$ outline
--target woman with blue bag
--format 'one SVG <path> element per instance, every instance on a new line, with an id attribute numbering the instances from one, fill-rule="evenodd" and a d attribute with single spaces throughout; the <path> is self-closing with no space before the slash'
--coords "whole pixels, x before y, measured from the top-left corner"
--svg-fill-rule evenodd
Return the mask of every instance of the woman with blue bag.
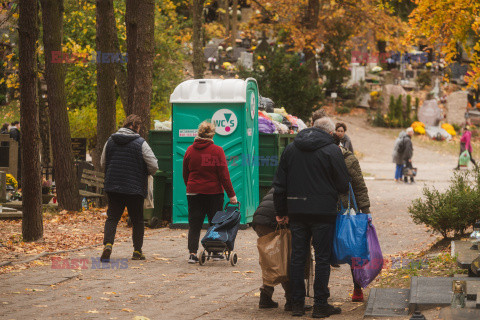
<path id="1" fill-rule="evenodd" d="M 368 193 L 368 189 L 365 183 L 359 162 L 353 153 L 346 149 L 340 146 L 345 162 L 348 172 L 351 178 L 351 190 L 354 201 L 354 207 L 356 208 L 357 203 L 361 213 L 370 215 L 370 203 Z M 363 301 L 363 295 L 362 286 L 354 278 L 354 289 L 352 297 L 352 302 L 359 302 Z M 344 208 L 349 208 L 349 194 L 340 194 L 340 205 Z M 354 264 L 350 261 L 352 268 L 352 277 L 354 273 L 354 269 L 359 263 L 358 259 L 356 259 Z M 366 226 L 364 220 L 360 217 L 362 226 L 361 230 L 364 231 Z M 340 139 L 334 134 L 335 144 L 340 145 Z M 361 242 L 364 246 L 367 238 L 365 233 Z M 358 208 L 355 212 L 359 212 Z M 344 214 L 346 210 L 342 210 Z M 338 217 L 342 219 L 346 217 Z M 365 218 L 366 215 L 361 215 Z"/>

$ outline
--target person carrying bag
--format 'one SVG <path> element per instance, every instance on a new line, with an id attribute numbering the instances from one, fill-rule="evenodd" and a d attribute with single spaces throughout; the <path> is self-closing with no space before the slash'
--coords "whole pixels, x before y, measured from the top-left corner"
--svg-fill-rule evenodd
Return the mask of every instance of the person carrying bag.
<path id="1" fill-rule="evenodd" d="M 371 215 L 362 213 L 358 210 L 351 184 L 349 182 L 349 200 L 347 209 L 344 209 L 342 204 L 340 202 L 341 210 L 337 216 L 333 245 L 334 259 L 336 263 L 341 264 L 347 263 L 352 265 L 353 261 L 370 261 L 367 237 L 367 233 L 368 221 L 371 217 Z M 353 207 L 352 209 L 350 200 L 352 200 Z"/>
<path id="2" fill-rule="evenodd" d="M 257 246 L 259 253 L 259 263 L 262 269 L 262 273 L 263 283 L 272 287 L 280 283 L 288 281 L 289 277 L 289 268 L 291 249 L 291 234 L 289 229 L 282 225 L 279 225 L 275 231 L 270 233 L 257 239 Z"/>

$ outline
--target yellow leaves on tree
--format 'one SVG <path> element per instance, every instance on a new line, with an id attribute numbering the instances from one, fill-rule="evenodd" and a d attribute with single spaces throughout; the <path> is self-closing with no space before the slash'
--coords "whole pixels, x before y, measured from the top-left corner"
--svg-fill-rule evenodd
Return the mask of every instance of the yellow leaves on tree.
<path id="1" fill-rule="evenodd" d="M 298 50 L 315 50 L 323 47 L 323 44 L 341 33 L 345 34 L 345 30 L 349 30 L 349 41 L 354 37 L 360 37 L 371 34 L 367 37 L 372 44 L 377 40 L 383 40 L 391 42 L 392 49 L 399 49 L 398 45 L 402 42 L 397 39 L 402 36 L 408 27 L 397 17 L 391 15 L 388 9 L 383 6 L 382 2 L 367 0 L 324 1 L 318 0 L 283 0 L 275 1 L 273 6 L 271 0 L 259 0 L 255 2 L 257 14 L 253 16 L 250 26 L 257 29 L 273 31 L 278 35 L 280 40 L 292 45 Z M 353 42 L 342 43 L 342 49 L 353 47 Z M 339 25 L 343 26 L 341 31 L 337 30 Z"/>
<path id="2" fill-rule="evenodd" d="M 458 52 L 459 45 L 467 54 L 471 62 L 466 81 L 472 87 L 478 88 L 480 81 L 480 2 L 477 0 L 416 0 L 417 7 L 411 14 L 409 23 L 411 28 L 408 39 L 422 41 L 431 46 L 440 46 L 440 50 L 446 62 L 450 64 L 454 62 Z"/>

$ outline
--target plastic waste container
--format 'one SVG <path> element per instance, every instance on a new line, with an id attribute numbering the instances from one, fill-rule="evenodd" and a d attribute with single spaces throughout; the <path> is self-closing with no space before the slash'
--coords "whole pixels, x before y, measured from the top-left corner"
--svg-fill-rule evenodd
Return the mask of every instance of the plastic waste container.
<path id="1" fill-rule="evenodd" d="M 245 80 L 233 79 L 222 80 L 218 79 L 199 79 L 186 81 L 177 86 L 170 98 L 172 106 L 173 201 L 172 221 L 174 227 L 183 227 L 188 225 L 188 210 L 186 194 L 186 187 L 183 180 L 182 172 L 183 158 L 187 148 L 192 144 L 197 133 L 198 125 L 205 120 L 211 120 L 216 126 L 216 134 L 213 142 L 224 149 L 233 186 L 238 199 L 241 203 L 241 224 L 245 225 L 251 221 L 259 200 L 258 152 L 258 87 L 255 79 L 250 78 Z M 228 199 L 225 193 L 225 203 Z"/>
<path id="2" fill-rule="evenodd" d="M 271 188 L 281 155 L 286 146 L 293 141 L 297 134 L 275 134 L 259 133 L 259 184 L 259 199 L 261 200 Z"/>
<path id="3" fill-rule="evenodd" d="M 159 170 L 166 172 L 172 172 L 172 132 L 168 131 L 150 130 L 148 137 L 148 142 L 152 150 L 158 161 Z"/>

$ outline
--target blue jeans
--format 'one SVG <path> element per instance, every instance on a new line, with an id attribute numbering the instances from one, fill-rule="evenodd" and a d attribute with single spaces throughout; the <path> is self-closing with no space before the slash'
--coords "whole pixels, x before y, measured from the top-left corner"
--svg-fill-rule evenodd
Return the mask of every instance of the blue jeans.
<path id="1" fill-rule="evenodd" d="M 292 235 L 291 274 L 290 284 L 291 284 L 293 304 L 304 304 L 306 295 L 304 278 L 305 274 L 305 265 L 310 247 L 310 240 L 313 238 L 312 244 L 315 251 L 315 270 L 314 293 L 314 304 L 319 306 L 323 305 L 327 305 L 327 300 L 330 295 L 328 285 L 329 281 L 331 257 L 333 244 L 332 242 L 335 225 L 327 223 L 311 223 L 296 221 L 291 221 L 290 228 Z"/>
<path id="2" fill-rule="evenodd" d="M 402 164 L 398 164 L 396 165 L 395 178 L 397 180 L 401 180 L 403 175 L 403 171 L 404 165 Z"/>

